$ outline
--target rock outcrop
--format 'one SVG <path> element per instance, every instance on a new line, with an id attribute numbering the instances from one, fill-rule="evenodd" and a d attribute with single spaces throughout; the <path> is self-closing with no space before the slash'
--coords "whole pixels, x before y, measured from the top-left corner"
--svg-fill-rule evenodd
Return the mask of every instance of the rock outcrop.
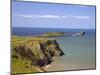
<path id="1" fill-rule="evenodd" d="M 70 33 L 58 32 L 48 32 L 43 34 L 37 37 L 61 37 L 74 36 L 81 36 L 85 35 L 85 32 L 83 31 L 75 33 Z"/>
<path id="2" fill-rule="evenodd" d="M 29 40 L 25 40 L 24 43 L 20 45 L 13 48 L 13 50 L 18 54 L 16 55 L 20 55 L 20 56 L 25 58 L 26 59 L 30 60 L 34 63 L 31 63 L 36 66 L 43 66 L 49 64 L 53 61 L 52 57 L 56 56 L 60 56 L 64 55 L 63 51 L 60 49 L 59 45 L 56 40 L 41 40 L 31 39 L 27 39 Z"/>
<path id="3" fill-rule="evenodd" d="M 85 35 L 85 32 L 81 31 L 82 32 L 72 34 L 71 36 L 81 36 Z"/>

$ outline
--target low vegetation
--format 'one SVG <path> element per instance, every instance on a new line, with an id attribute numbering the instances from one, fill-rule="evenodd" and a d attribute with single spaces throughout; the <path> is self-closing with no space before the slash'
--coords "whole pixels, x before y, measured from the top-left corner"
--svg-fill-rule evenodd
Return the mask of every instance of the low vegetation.
<path id="1" fill-rule="evenodd" d="M 51 40 L 43 38 L 31 37 L 25 37 L 13 36 L 12 39 L 12 63 L 11 68 L 12 70 L 12 74 L 23 73 L 27 73 L 42 72 L 46 72 L 46 71 L 44 67 L 45 66 L 51 63 L 52 63 L 53 59 L 52 57 L 56 56 L 60 56 L 64 55 L 63 51 L 60 49 L 59 45 L 56 40 Z"/>

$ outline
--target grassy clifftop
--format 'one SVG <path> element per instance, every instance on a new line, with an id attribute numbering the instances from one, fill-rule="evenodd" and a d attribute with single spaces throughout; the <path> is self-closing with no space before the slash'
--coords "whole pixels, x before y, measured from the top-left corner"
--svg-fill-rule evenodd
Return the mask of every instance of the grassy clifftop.
<path id="1" fill-rule="evenodd" d="M 13 74 L 20 73 L 24 73 L 39 72 L 43 72 L 46 70 L 44 69 L 43 68 L 43 67 L 51 63 L 52 63 L 53 60 L 52 57 L 57 56 L 62 56 L 64 54 L 62 50 L 60 49 L 59 45 L 56 40 L 51 40 L 42 38 L 28 37 L 23 37 L 13 36 L 12 39 L 12 72 Z"/>
<path id="2" fill-rule="evenodd" d="M 62 32 L 48 32 L 46 33 L 45 33 L 42 35 L 41 36 L 54 37 L 60 36 L 64 36 L 65 34 Z"/>

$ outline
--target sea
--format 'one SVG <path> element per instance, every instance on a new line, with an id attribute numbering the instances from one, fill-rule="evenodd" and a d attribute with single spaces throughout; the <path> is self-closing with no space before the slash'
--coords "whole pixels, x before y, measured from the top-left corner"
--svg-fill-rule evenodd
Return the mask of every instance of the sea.
<path id="1" fill-rule="evenodd" d="M 55 57 L 54 60 L 47 69 L 49 71 L 64 71 L 79 70 L 86 70 L 95 69 L 96 67 L 96 29 L 74 29 L 58 28 L 60 29 L 56 28 L 32 28 L 16 27 L 12 27 L 12 35 L 19 36 L 36 36 L 41 35 L 47 32 L 57 32 L 72 33 L 77 33 L 83 31 L 85 32 L 85 35 L 83 36 L 72 36 L 56 37 L 50 37 L 48 38 L 52 38 L 56 39 L 59 44 L 60 48 L 62 49 L 65 54 L 66 55 L 64 55 L 60 57 Z"/>

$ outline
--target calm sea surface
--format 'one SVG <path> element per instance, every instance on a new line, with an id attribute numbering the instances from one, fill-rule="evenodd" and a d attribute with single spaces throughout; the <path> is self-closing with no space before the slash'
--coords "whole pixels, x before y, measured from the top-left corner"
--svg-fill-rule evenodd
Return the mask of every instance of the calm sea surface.
<path id="1" fill-rule="evenodd" d="M 96 40 L 95 35 L 95 29 L 58 29 L 42 28 L 21 28 L 13 27 L 12 30 L 12 35 L 21 36 L 34 36 L 42 34 L 46 32 L 63 32 L 74 33 L 82 31 L 85 31 L 86 34 L 83 36 L 82 37 L 80 36 L 74 37 L 76 36 L 70 37 L 53 37 L 58 41 L 60 48 L 64 51 L 65 55 L 61 57 L 57 57 L 53 58 L 56 60 L 52 63 L 51 62 L 50 68 L 49 66 L 48 71 L 54 71 L 69 70 L 85 69 L 94 69 L 95 67 L 95 54 L 96 50 L 95 49 L 96 47 L 95 38 Z"/>

